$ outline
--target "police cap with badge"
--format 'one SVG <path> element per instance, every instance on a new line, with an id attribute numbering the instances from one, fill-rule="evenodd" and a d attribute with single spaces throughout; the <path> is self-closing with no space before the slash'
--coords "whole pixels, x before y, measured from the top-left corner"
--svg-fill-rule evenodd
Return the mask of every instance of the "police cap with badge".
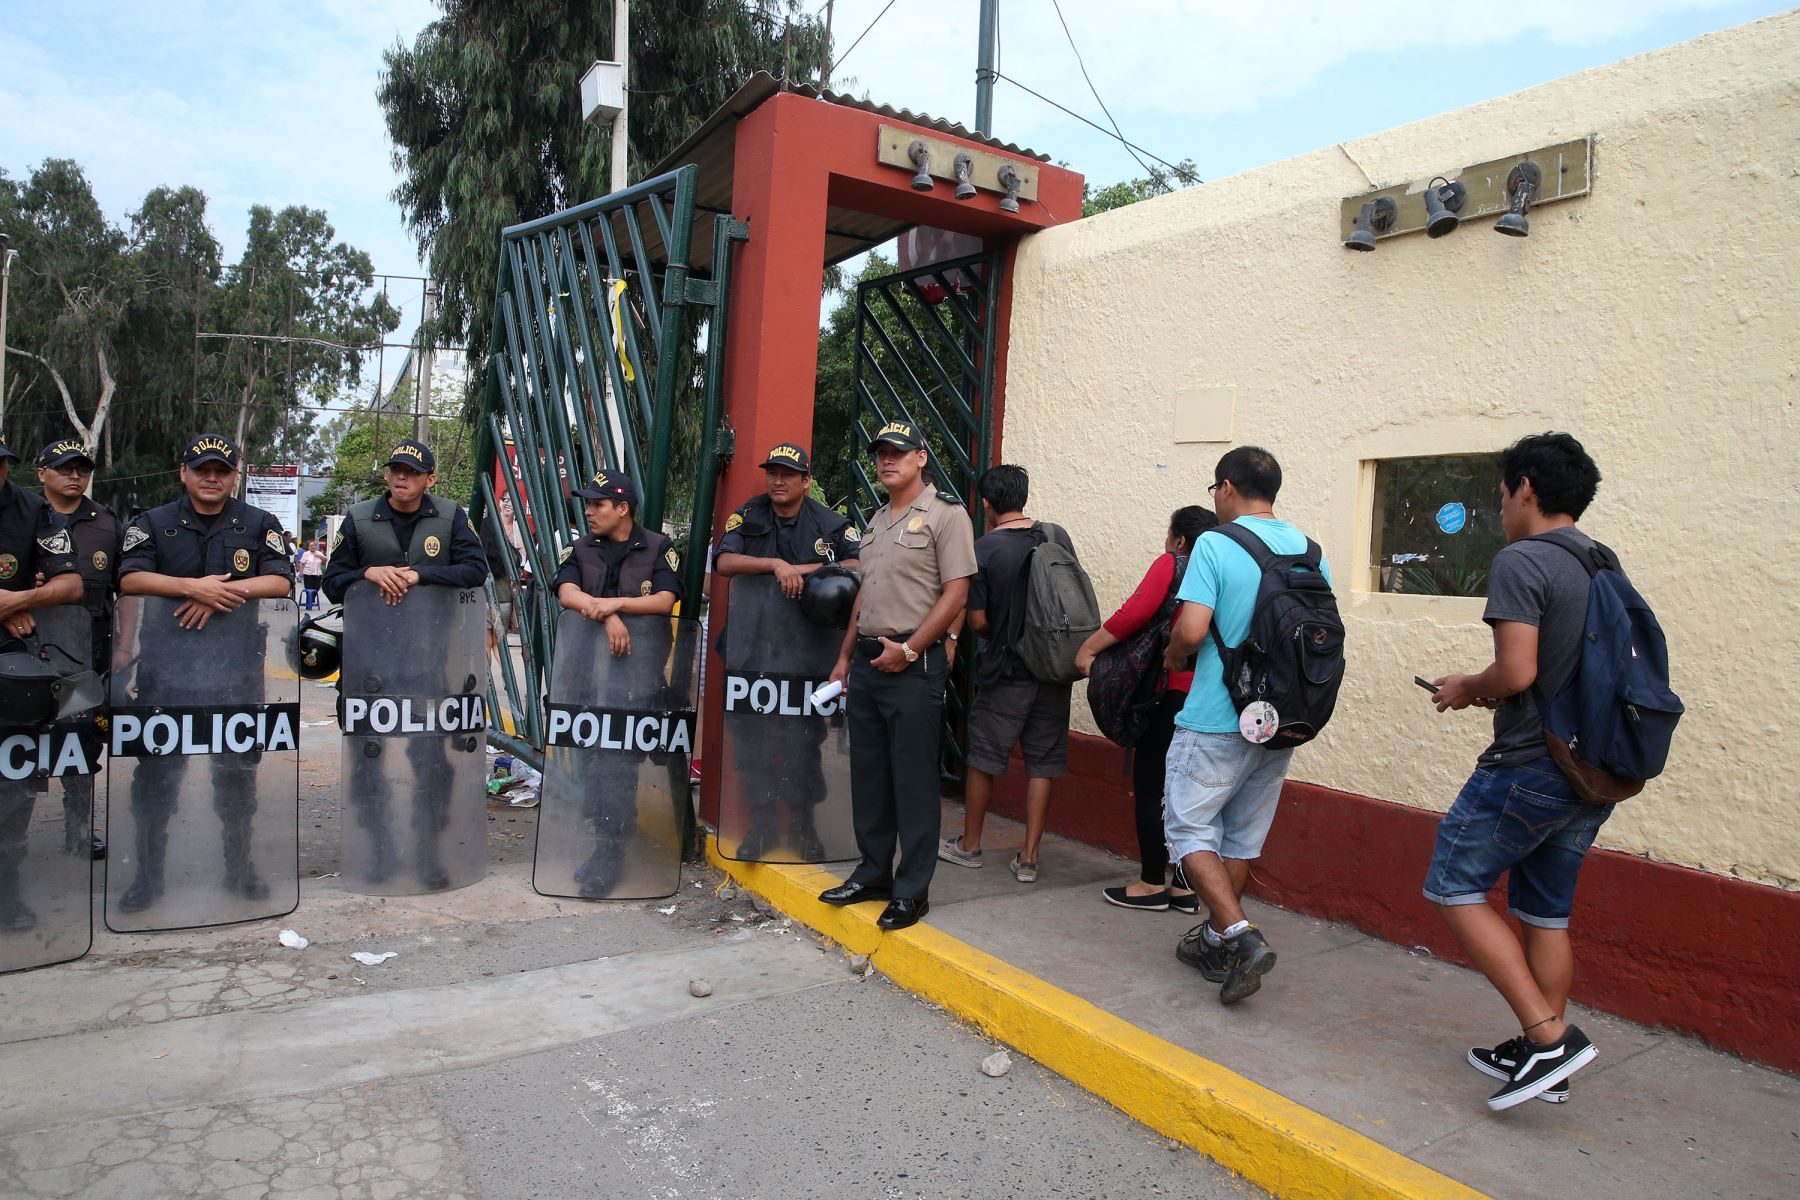
<path id="1" fill-rule="evenodd" d="M 573 490 L 573 495 L 585 500 L 604 501 L 630 504 L 634 509 L 639 501 L 634 481 L 627 475 L 602 470 L 596 473 L 587 486 Z"/>

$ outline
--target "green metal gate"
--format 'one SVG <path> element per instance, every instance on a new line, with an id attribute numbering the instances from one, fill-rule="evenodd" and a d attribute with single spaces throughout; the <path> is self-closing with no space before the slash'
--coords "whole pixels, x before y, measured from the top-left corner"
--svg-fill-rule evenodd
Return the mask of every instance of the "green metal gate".
<path id="1" fill-rule="evenodd" d="M 889 420 L 902 420 L 923 430 L 930 450 L 930 472 L 937 488 L 969 508 L 977 536 L 983 531 L 983 513 L 975 487 L 989 461 L 993 440 L 993 409 L 1002 255 L 996 250 L 904 271 L 860 283 L 856 291 L 850 502 L 858 523 L 866 528 L 870 514 L 886 500 L 870 477 L 866 447 L 873 433 Z M 940 766 L 945 782 L 961 782 L 965 771 L 967 709 L 974 688 L 975 656 L 962 654 L 948 688 Z"/>
<path id="2" fill-rule="evenodd" d="M 519 634 L 516 649 L 501 628 L 492 640 L 490 740 L 541 766 L 545 696 L 558 607 L 549 587 L 562 552 L 586 531 L 581 502 L 569 493 L 602 469 L 624 471 L 640 485 L 639 522 L 660 530 L 669 516 L 685 517 L 687 532 L 682 581 L 691 606 L 700 604 L 719 464 L 723 354 L 732 250 L 747 238 L 747 227 L 724 214 L 710 217 L 710 259 L 694 269 L 697 166 L 685 166 L 615 194 L 503 231 L 488 364 L 480 415 L 471 519 L 503 560 L 492 565 L 513 596 Z M 500 515 L 498 479 L 513 503 L 518 543 L 509 540 Z M 693 450 L 691 480 L 676 495 L 676 464 Z M 677 435 L 684 422 L 691 432 L 687 447 Z M 490 602 L 503 598 L 490 580 Z"/>

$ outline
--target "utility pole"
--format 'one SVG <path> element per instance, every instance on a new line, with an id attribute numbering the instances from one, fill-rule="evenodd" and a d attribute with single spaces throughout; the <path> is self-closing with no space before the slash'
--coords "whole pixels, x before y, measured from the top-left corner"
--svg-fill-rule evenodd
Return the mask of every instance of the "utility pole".
<path id="1" fill-rule="evenodd" d="M 993 87 L 995 76 L 995 50 L 999 0 L 981 0 L 979 17 L 978 60 L 976 75 L 977 93 L 976 100 L 975 133 L 984 136 L 992 136 Z"/>
<path id="2" fill-rule="evenodd" d="M 830 87 L 831 61 L 831 35 L 834 5 L 835 0 L 827 0 L 825 11 L 825 23 L 820 62 L 820 91 L 827 91 Z"/>
<path id="3" fill-rule="evenodd" d="M 438 292 L 435 280 L 427 280 L 424 285 L 423 312 L 419 336 L 420 372 L 415 397 L 415 439 L 426 443 L 430 413 L 431 381 L 434 353 L 433 323 Z"/>
<path id="4" fill-rule="evenodd" d="M 7 306 L 11 266 L 18 253 L 8 245 L 10 236 L 0 232 L 0 427 L 3 427 L 6 399 L 6 338 Z"/>
<path id="5" fill-rule="evenodd" d="M 611 158 L 611 192 L 623 191 L 628 186 L 628 115 L 631 77 L 629 43 L 629 0 L 614 0 L 613 35 L 613 56 L 622 66 L 622 91 L 619 110 L 613 119 Z"/>

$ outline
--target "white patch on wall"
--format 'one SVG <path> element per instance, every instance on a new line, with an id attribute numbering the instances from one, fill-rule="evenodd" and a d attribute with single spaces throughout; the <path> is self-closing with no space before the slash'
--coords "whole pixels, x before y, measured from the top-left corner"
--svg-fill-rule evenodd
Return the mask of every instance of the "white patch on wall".
<path id="1" fill-rule="evenodd" d="M 1173 405 L 1173 441 L 1178 444 L 1195 443 L 1231 443 L 1233 439 L 1238 388 L 1234 385 L 1207 387 L 1189 387 L 1176 393 Z"/>

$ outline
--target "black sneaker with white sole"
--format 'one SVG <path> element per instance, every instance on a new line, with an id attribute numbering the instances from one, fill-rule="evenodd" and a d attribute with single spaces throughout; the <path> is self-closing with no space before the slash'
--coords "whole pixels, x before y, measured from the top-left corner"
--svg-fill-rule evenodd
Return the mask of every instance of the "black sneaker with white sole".
<path id="1" fill-rule="evenodd" d="M 1277 954 L 1256 927 L 1252 926 L 1233 937 L 1225 939 L 1223 947 L 1229 956 L 1227 972 L 1220 991 L 1220 1003 L 1227 1005 L 1235 1003 L 1259 990 L 1262 978 L 1276 963 Z"/>
<path id="2" fill-rule="evenodd" d="M 1523 1047 L 1524 1057 L 1505 1084 L 1487 1100 L 1489 1108 L 1496 1111 L 1507 1109 L 1539 1095 L 1550 1087 L 1563 1082 L 1597 1056 L 1597 1050 L 1577 1026 L 1568 1025 L 1563 1036 L 1555 1043 L 1544 1045 L 1528 1042 Z"/>
<path id="3" fill-rule="evenodd" d="M 1189 930 L 1178 942 L 1177 956 L 1180 961 L 1199 970 L 1203 977 L 1212 983 L 1222 983 L 1226 977 L 1230 964 L 1230 955 L 1224 944 L 1213 945 L 1206 940 L 1204 934 L 1205 926 L 1204 922 Z"/>
<path id="4" fill-rule="evenodd" d="M 1467 1062 L 1477 1070 L 1495 1079 L 1509 1080 L 1523 1057 L 1524 1037 L 1514 1037 L 1492 1048 L 1472 1047 L 1467 1052 Z M 1565 1103 L 1569 1098 L 1569 1085 L 1565 1082 L 1553 1085 L 1539 1094 L 1538 1099 L 1548 1103 Z"/>

